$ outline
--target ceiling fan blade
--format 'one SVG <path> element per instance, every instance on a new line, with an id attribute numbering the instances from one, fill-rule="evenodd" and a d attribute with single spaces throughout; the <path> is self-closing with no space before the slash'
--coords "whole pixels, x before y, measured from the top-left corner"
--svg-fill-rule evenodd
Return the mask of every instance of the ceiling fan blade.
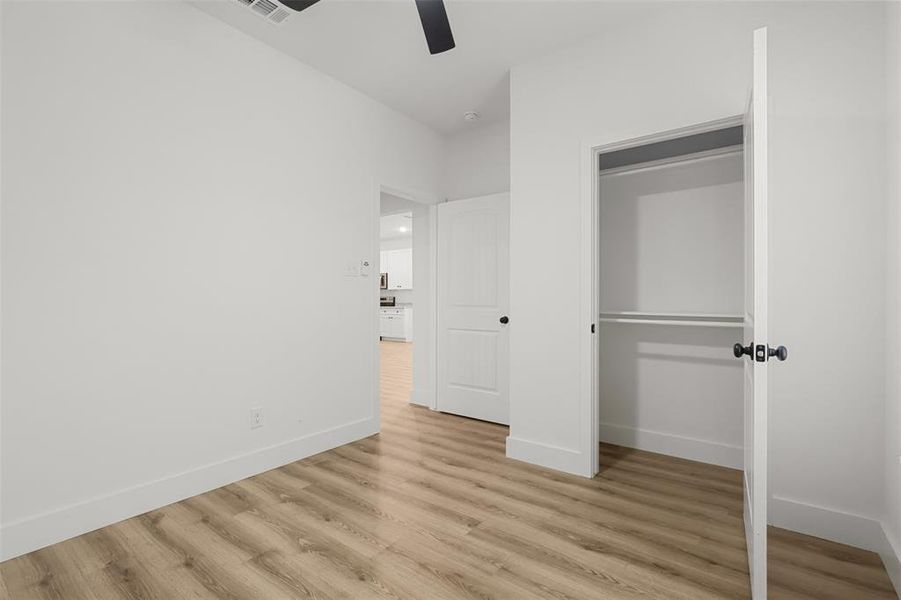
<path id="1" fill-rule="evenodd" d="M 293 10 L 299 12 L 304 10 L 308 8 L 318 2 L 320 0 L 279 0 L 280 3 Z"/>
<path id="2" fill-rule="evenodd" d="M 455 47 L 455 42 L 451 30 L 443 0 L 415 0 L 429 49 L 431 55 L 444 52 Z"/>

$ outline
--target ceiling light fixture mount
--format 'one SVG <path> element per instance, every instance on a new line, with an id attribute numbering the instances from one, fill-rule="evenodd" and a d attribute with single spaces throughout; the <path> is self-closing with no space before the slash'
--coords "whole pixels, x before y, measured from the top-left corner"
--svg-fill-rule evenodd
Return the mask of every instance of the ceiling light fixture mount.
<path id="1" fill-rule="evenodd" d="M 478 120 L 482 117 L 477 111 L 472 110 L 464 112 L 463 117 L 465 121 L 469 122 L 473 122 Z"/>

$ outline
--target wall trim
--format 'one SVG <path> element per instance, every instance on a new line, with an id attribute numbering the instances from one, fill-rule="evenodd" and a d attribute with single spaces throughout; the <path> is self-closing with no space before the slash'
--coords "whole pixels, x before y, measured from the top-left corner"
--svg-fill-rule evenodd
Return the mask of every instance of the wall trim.
<path id="1" fill-rule="evenodd" d="M 432 390 L 426 389 L 411 389 L 409 403 L 415 405 L 431 408 L 434 402 L 434 394 Z"/>
<path id="2" fill-rule="evenodd" d="M 871 551 L 879 554 L 898 595 L 901 599 L 901 542 L 893 539 L 886 524 L 878 520 L 860 515 L 814 505 L 777 496 L 772 496 L 769 501 L 770 524 L 782 528 Z"/>
<path id="3" fill-rule="evenodd" d="M 576 475 L 587 477 L 592 477 L 595 473 L 588 472 L 587 465 L 589 465 L 582 453 L 575 450 L 545 444 L 533 441 L 507 436 L 506 441 L 506 457 Z"/>
<path id="4" fill-rule="evenodd" d="M 879 553 L 883 552 L 887 543 L 885 533 L 881 522 L 875 519 L 773 495 L 769 501 L 769 523 L 775 526 Z"/>
<path id="5" fill-rule="evenodd" d="M 901 600 L 901 541 L 893 539 L 890 529 L 886 523 L 882 523 L 883 537 L 883 548 L 879 553 L 890 578 L 894 586 L 897 595 Z"/>
<path id="6" fill-rule="evenodd" d="M 602 422 L 600 426 L 600 441 L 626 447 L 633 448 L 736 469 L 743 469 L 743 447 L 665 433 Z"/>
<path id="7" fill-rule="evenodd" d="M 0 561 L 4 561 L 147 512 L 345 444 L 379 433 L 379 418 L 368 417 L 363 419 L 311 434 L 156 480 L 97 497 L 10 523 L 0 528 L 0 538 L 3 542 L 0 548 Z"/>

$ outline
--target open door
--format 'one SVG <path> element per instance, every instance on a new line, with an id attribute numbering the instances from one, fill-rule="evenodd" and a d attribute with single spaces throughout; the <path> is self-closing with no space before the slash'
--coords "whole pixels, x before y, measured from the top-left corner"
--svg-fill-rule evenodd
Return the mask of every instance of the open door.
<path id="1" fill-rule="evenodd" d="M 767 111 L 767 29 L 763 28 L 753 32 L 753 89 L 744 125 L 745 189 L 745 301 L 744 340 L 734 346 L 735 357 L 745 359 L 744 374 L 744 519 L 753 600 L 764 600 L 767 596 L 767 491 L 768 397 L 767 369 L 769 358 L 787 359 L 785 347 L 769 348 L 767 298 L 768 291 L 767 214 L 768 166 Z"/>
<path id="2" fill-rule="evenodd" d="M 441 411 L 504 424 L 509 423 L 509 337 L 509 194 L 497 194 L 442 204 L 437 207 L 438 269 L 438 357 L 438 389 L 437 408 Z"/>

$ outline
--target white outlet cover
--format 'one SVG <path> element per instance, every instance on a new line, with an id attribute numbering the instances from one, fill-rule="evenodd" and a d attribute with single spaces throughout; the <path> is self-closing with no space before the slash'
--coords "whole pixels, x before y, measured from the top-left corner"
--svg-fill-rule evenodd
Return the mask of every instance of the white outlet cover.
<path id="1" fill-rule="evenodd" d="M 263 426 L 263 417 L 261 408 L 251 408 L 251 419 L 250 426 L 252 430 Z"/>

